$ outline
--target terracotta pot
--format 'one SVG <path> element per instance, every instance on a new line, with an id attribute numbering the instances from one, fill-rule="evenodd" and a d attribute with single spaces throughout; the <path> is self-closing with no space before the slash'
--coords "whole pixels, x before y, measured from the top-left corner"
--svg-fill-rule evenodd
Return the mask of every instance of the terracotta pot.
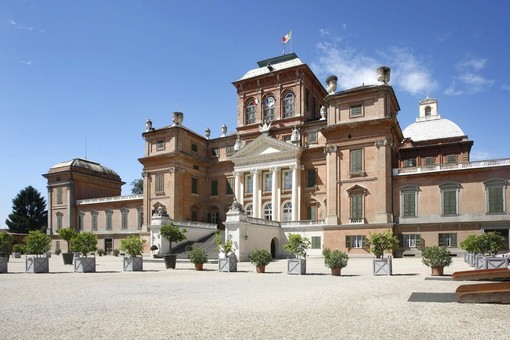
<path id="1" fill-rule="evenodd" d="M 194 266 L 195 264 L 195 269 L 198 271 L 202 271 L 203 269 L 203 265 L 205 264 L 201 263 L 195 263 Z"/>
<path id="2" fill-rule="evenodd" d="M 331 275 L 334 276 L 340 276 L 341 274 L 341 268 L 331 268 Z"/>
<path id="3" fill-rule="evenodd" d="M 256 268 L 257 273 L 265 273 L 265 265 L 257 265 Z"/>
<path id="4" fill-rule="evenodd" d="M 442 276 L 444 271 L 444 267 L 442 266 L 433 266 L 432 268 L 431 266 L 432 274 L 430 275 L 435 276 Z"/>

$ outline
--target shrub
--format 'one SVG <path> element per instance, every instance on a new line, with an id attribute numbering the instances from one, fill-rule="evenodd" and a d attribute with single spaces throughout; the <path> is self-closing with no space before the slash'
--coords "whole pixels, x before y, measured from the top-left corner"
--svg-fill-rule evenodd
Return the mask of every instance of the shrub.
<path id="1" fill-rule="evenodd" d="M 331 269 L 338 268 L 343 268 L 347 266 L 348 261 L 348 257 L 347 253 L 339 251 L 338 249 L 332 251 L 328 248 L 325 248 L 323 251 L 325 266 Z"/>
<path id="2" fill-rule="evenodd" d="M 119 257 L 120 251 L 117 249 L 113 249 L 112 252 L 113 255 L 117 257 L 118 255 Z"/>
<path id="3" fill-rule="evenodd" d="M 288 243 L 283 246 L 283 250 L 284 250 L 296 256 L 296 258 L 306 258 L 307 254 L 307 250 L 310 246 L 311 242 L 307 237 L 304 237 L 300 234 L 292 234 L 292 233 L 288 235 Z"/>
<path id="4" fill-rule="evenodd" d="M 70 253 L 71 251 L 71 240 L 78 234 L 76 230 L 72 228 L 62 228 L 58 230 L 57 231 L 58 235 L 64 240 L 67 242 L 67 252 Z"/>
<path id="5" fill-rule="evenodd" d="M 479 253 L 481 249 L 478 249 L 478 242 L 477 240 L 478 236 L 476 235 L 469 235 L 460 243 L 460 247 L 466 251 L 470 253 Z"/>
<path id="6" fill-rule="evenodd" d="M 95 252 L 97 248 L 97 237 L 95 233 L 89 232 L 82 232 L 73 237 L 71 241 L 72 247 L 73 250 L 79 252 L 84 256 L 86 256 L 91 252 Z"/>
<path id="7" fill-rule="evenodd" d="M 39 255 L 48 252 L 51 248 L 51 237 L 37 230 L 33 230 L 29 232 L 29 235 L 25 237 L 24 242 L 25 244 L 24 249 L 27 254 L 32 254 Z"/>
<path id="8" fill-rule="evenodd" d="M 0 232 L 0 252 L 7 252 L 9 247 L 14 241 L 14 237 L 8 232 Z"/>
<path id="9" fill-rule="evenodd" d="M 62 249 L 55 249 L 54 253 L 56 254 L 54 255 L 60 255 L 62 251 L 60 250 Z"/>
<path id="10" fill-rule="evenodd" d="M 198 264 L 203 263 L 207 263 L 208 259 L 208 255 L 205 249 L 200 247 L 193 247 L 188 251 L 187 256 L 191 263 Z"/>
<path id="11" fill-rule="evenodd" d="M 265 266 L 269 264 L 272 260 L 272 256 L 270 252 L 264 249 L 257 249 L 248 255 L 251 263 L 256 266 Z"/>
<path id="12" fill-rule="evenodd" d="M 503 246 L 504 238 L 500 233 L 494 232 L 487 232 L 477 236 L 477 246 L 481 253 L 485 255 L 493 256 L 497 254 L 501 250 Z"/>
<path id="13" fill-rule="evenodd" d="M 433 247 L 425 247 L 422 251 L 422 261 L 426 266 L 433 267 L 442 267 L 449 266 L 452 262 L 451 255 L 447 248 L 445 247 L 431 246 Z"/>
<path id="14" fill-rule="evenodd" d="M 143 254 L 143 251 L 147 240 L 143 239 L 136 235 L 133 235 L 121 240 L 121 244 L 119 248 L 119 249 L 124 251 L 131 256 L 134 257 L 138 256 Z"/>
<path id="15" fill-rule="evenodd" d="M 377 258 L 381 258 L 385 252 L 390 252 L 394 249 L 398 247 L 399 241 L 397 237 L 393 235 L 391 230 L 387 229 L 387 230 L 381 233 L 371 233 L 367 241 L 369 247 L 369 251 L 373 253 Z"/>
<path id="16" fill-rule="evenodd" d="M 12 247 L 12 251 L 15 252 L 24 253 L 24 246 L 21 244 L 14 244 Z"/>
<path id="17" fill-rule="evenodd" d="M 103 256 L 105 252 L 105 250 L 101 248 L 99 248 L 98 247 L 97 252 L 99 256 Z"/>
<path id="18" fill-rule="evenodd" d="M 229 239 L 225 242 L 223 242 L 220 231 L 216 231 L 215 242 L 216 242 L 218 251 L 225 254 L 225 257 L 227 257 L 232 253 L 234 252 L 234 245 L 233 241 Z"/>

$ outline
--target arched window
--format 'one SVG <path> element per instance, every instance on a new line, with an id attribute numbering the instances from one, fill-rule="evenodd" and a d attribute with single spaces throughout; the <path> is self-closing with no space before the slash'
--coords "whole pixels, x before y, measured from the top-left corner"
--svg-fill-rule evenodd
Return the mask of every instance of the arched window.
<path id="1" fill-rule="evenodd" d="M 283 204 L 282 213 L 282 221 L 291 221 L 292 219 L 292 203 L 290 202 L 286 202 Z"/>
<path id="2" fill-rule="evenodd" d="M 246 215 L 249 216 L 253 216 L 253 205 L 252 203 L 248 203 L 245 208 Z"/>
<path id="3" fill-rule="evenodd" d="M 256 121 L 256 104 L 254 100 L 249 100 L 246 105 L 245 110 L 245 124 L 254 124 Z"/>
<path id="4" fill-rule="evenodd" d="M 294 116 L 295 106 L 295 97 L 293 93 L 289 92 L 284 96 L 283 103 L 283 117 L 285 118 Z"/>
<path id="5" fill-rule="evenodd" d="M 430 106 L 426 106 L 428 107 L 425 107 L 425 115 L 426 117 L 431 116 L 431 110 L 432 110 Z"/>
<path id="6" fill-rule="evenodd" d="M 264 205 L 263 212 L 264 216 L 262 217 L 267 220 L 272 220 L 272 204 L 270 203 L 268 203 Z"/>
<path id="7" fill-rule="evenodd" d="M 273 96 L 269 96 L 265 99 L 264 103 L 263 118 L 264 122 L 270 122 L 274 120 L 275 118 L 275 99 Z"/>

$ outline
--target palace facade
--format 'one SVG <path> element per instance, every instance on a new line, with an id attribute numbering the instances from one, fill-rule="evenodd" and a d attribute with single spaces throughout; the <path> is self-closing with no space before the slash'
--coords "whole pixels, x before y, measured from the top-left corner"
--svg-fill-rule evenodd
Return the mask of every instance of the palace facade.
<path id="1" fill-rule="evenodd" d="M 378 69 L 378 84 L 336 91 L 336 76 L 328 77 L 325 88 L 307 65 L 293 53 L 261 61 L 233 84 L 237 92 L 237 129 L 229 135 L 225 125 L 219 138 L 210 138 L 210 129 L 201 134 L 184 127 L 184 113 L 175 112 L 171 124 L 155 128 L 149 119 L 142 135 L 145 141 L 145 154 L 138 160 L 143 166 L 143 195 L 121 196 L 122 180 L 114 171 L 90 160 L 78 159 L 54 165 L 44 176 L 48 181 L 49 233 L 53 235 L 63 226 L 97 233 L 101 248 L 116 249 L 123 237 L 136 233 L 162 248 L 158 225 L 161 216 L 192 231 L 188 237 L 199 238 L 219 228 L 235 241 L 239 258 L 247 261 L 247 253 L 256 248 L 269 249 L 275 257 L 284 256 L 282 249 L 289 233 L 301 233 L 312 240 L 310 255 L 321 255 L 322 248 L 336 248 L 358 256 L 367 255 L 366 240 L 370 233 L 390 229 L 401 239 L 400 255 L 416 255 L 420 246 L 445 245 L 458 254 L 460 242 L 468 235 L 491 230 L 498 230 L 508 239 L 510 224 L 508 189 L 510 178 L 510 159 L 470 162 L 470 151 L 473 143 L 457 124 L 440 116 L 436 99 L 427 98 L 419 102 L 419 112 L 416 122 L 402 130 L 397 117 L 400 108 L 395 92 L 389 84 L 390 70 L 386 66 Z M 234 200 L 241 207 L 236 218 L 229 218 Z M 55 247 L 65 246 L 54 236 Z"/>

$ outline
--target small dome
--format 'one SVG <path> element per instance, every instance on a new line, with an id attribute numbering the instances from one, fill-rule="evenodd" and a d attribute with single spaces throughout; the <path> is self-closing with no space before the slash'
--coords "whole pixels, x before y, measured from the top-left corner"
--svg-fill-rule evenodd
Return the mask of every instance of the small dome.
<path id="1" fill-rule="evenodd" d="M 77 158 L 70 161 L 62 162 L 55 165 L 50 168 L 50 171 L 59 168 L 68 166 L 73 167 L 78 167 L 88 169 L 97 172 L 117 176 L 119 175 L 111 169 L 101 165 L 99 163 L 84 159 Z"/>
<path id="2" fill-rule="evenodd" d="M 466 136 L 457 124 L 447 119 L 439 118 L 440 119 L 421 120 L 414 123 L 410 125 L 406 128 L 403 131 L 404 138 L 409 138 L 415 142 L 420 141 L 449 138 Z"/>

